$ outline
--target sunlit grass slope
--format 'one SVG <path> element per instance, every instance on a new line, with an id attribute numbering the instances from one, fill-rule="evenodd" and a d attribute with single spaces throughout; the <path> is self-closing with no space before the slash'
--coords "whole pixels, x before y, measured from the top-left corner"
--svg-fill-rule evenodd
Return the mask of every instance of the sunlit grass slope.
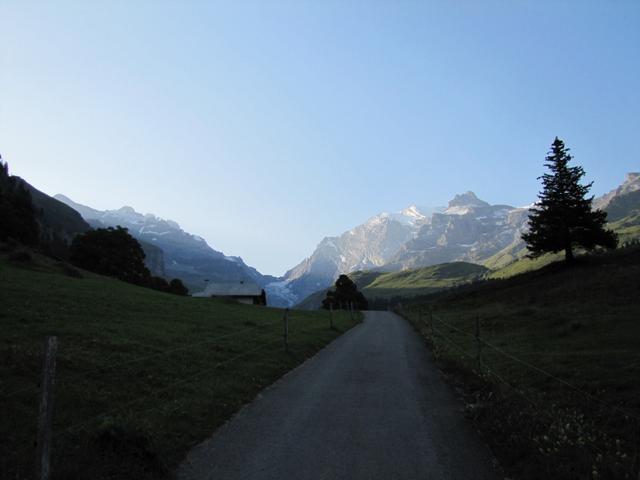
<path id="1" fill-rule="evenodd" d="M 0 471 L 1 478 L 32 478 L 36 434 L 38 394 L 44 338 L 53 334 L 59 338 L 53 425 L 53 478 L 166 478 L 190 448 L 211 434 L 215 428 L 265 387 L 355 324 L 346 313 L 335 312 L 336 330 L 330 330 L 328 312 L 290 312 L 290 350 L 283 351 L 283 311 L 200 298 L 177 297 L 84 272 L 76 279 L 66 266 L 41 258 L 17 264 L 2 257 L 0 261 Z"/>
<path id="2" fill-rule="evenodd" d="M 484 266 L 463 262 L 453 262 L 412 270 L 388 273 L 372 272 L 358 272 L 349 275 L 363 292 L 367 298 L 388 298 L 396 296 L 410 297 L 429 293 L 472 281 L 479 278 L 488 271 Z"/>

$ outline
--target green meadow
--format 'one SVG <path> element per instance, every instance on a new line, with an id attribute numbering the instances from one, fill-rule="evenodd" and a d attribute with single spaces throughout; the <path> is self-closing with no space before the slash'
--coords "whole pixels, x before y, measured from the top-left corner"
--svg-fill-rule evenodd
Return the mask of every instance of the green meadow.
<path id="1" fill-rule="evenodd" d="M 640 471 L 640 274 L 640 247 L 631 247 L 604 254 L 584 256 L 571 268 L 558 261 L 539 269 L 504 279 L 483 281 L 427 296 L 405 303 L 403 312 L 432 345 L 436 357 L 467 400 L 469 414 L 476 422 L 510 474 L 519 479 L 549 478 L 560 479 L 584 478 L 635 479 Z M 479 326 L 481 342 L 476 341 L 476 320 Z M 478 363 L 478 344 L 481 348 Z"/>
<path id="2" fill-rule="evenodd" d="M 283 341 L 283 310 L 241 305 L 228 301 L 174 296 L 73 269 L 65 264 L 34 255 L 31 260 L 11 261 L 4 255 L 0 260 L 0 424 L 0 453 L 2 478 L 29 478 L 33 476 L 42 360 L 45 337 L 55 335 L 58 340 L 53 426 L 52 469 L 54 479 L 166 478 L 190 448 L 211 435 L 213 431 L 256 394 L 357 323 L 359 315 L 352 320 L 347 312 L 335 312 L 332 331 L 328 312 L 289 312 L 289 351 L 285 351 Z"/>

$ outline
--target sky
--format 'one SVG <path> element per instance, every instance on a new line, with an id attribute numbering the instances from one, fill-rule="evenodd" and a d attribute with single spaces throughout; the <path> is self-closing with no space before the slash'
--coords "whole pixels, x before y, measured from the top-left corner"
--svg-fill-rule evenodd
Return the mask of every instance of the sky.
<path id="1" fill-rule="evenodd" d="M 264 274 L 281 275 L 311 253 L 322 237 L 340 234 L 382 211 L 396 211 L 412 205 L 443 206 L 457 193 L 472 190 L 485 201 L 522 206 L 535 201 L 545 156 L 555 135 L 563 139 L 594 184 L 592 193 L 599 195 L 619 186 L 627 172 L 640 170 L 640 1 L 391 1 L 274 0 L 244 1 L 62 1 L 0 0 L 0 153 L 13 172 L 48 194 L 62 193 L 96 209 L 113 209 L 126 205 L 176 221 L 187 231 L 204 237 L 213 248 L 241 257 Z"/>

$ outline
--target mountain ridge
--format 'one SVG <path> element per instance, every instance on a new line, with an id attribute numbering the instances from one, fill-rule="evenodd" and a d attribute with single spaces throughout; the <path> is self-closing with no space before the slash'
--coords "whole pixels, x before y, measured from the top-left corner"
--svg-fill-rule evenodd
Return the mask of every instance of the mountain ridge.
<path id="1" fill-rule="evenodd" d="M 177 222 L 159 217 L 152 213 L 141 214 L 132 207 L 126 205 L 118 209 L 100 211 L 76 202 L 64 195 L 58 194 L 53 197 L 65 203 L 76 210 L 94 227 L 114 227 L 118 225 L 127 228 L 132 236 L 140 241 L 153 245 L 164 252 L 164 269 L 167 276 L 181 278 L 190 290 L 197 292 L 205 289 L 207 281 L 231 281 L 251 280 L 261 286 L 277 280 L 274 276 L 263 275 L 254 268 L 246 265 L 240 257 L 229 256 L 212 248 L 204 238 L 184 231 Z"/>
<path id="2" fill-rule="evenodd" d="M 492 205 L 478 198 L 474 192 L 468 191 L 456 195 L 449 201 L 446 208 L 436 208 L 427 214 L 413 205 L 397 213 L 381 213 L 372 217 L 362 224 L 337 236 L 324 238 L 310 256 L 285 273 L 278 283 L 278 289 L 286 292 L 291 302 L 298 303 L 316 291 L 329 287 L 339 274 L 347 274 L 360 270 L 377 270 L 381 272 L 394 272 L 453 262 L 468 262 L 493 268 L 502 267 L 522 257 L 526 251 L 526 246 L 520 237 L 527 227 L 529 211 L 534 204 L 524 207 L 515 207 L 504 204 Z M 607 210 L 611 222 L 631 215 L 640 218 L 640 173 L 630 171 L 620 186 L 608 193 L 593 200 L 594 208 L 602 208 Z M 410 221 L 408 213 L 417 210 Z M 371 255 L 373 250 L 378 256 Z"/>
<path id="3" fill-rule="evenodd" d="M 378 270 L 382 272 L 395 272 L 454 262 L 467 262 L 495 268 L 504 266 L 524 255 L 526 247 L 520 237 L 527 227 L 528 212 L 531 207 L 515 207 L 505 204 L 492 205 L 481 199 L 471 190 L 455 195 L 445 207 L 420 207 L 413 204 L 398 212 L 382 212 L 369 218 L 364 222 L 338 235 L 324 237 L 309 256 L 290 269 L 281 277 L 264 275 L 244 263 L 240 257 L 231 257 L 211 248 L 203 238 L 183 231 L 177 222 L 160 218 L 152 214 L 141 214 L 128 205 L 115 210 L 100 211 L 77 203 L 62 195 L 55 195 L 57 199 L 75 208 L 94 227 L 124 224 L 137 239 L 170 251 L 165 262 L 167 274 L 182 278 L 193 291 L 203 290 L 207 280 L 230 281 L 246 279 L 254 281 L 266 290 L 270 305 L 288 307 L 296 304 L 316 291 L 329 287 L 340 274 L 363 270 Z M 640 175 L 632 171 L 618 188 L 594 200 L 594 208 L 605 206 L 610 212 L 611 219 L 623 218 L 631 212 L 640 213 Z"/>

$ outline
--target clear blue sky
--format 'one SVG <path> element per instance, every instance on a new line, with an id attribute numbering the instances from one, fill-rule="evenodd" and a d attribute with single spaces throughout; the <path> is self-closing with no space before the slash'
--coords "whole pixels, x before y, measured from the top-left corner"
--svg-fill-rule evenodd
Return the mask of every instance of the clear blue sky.
<path id="1" fill-rule="evenodd" d="M 100 210 L 127 205 L 177 221 L 188 231 L 204 236 L 214 248 L 239 256 L 264 273 L 281 274 L 310 253 L 323 236 L 338 234 L 380 211 L 398 210 L 410 204 L 442 205 L 458 192 L 472 190 L 489 202 L 526 205 L 535 200 L 544 157 L 555 135 L 562 137 L 595 183 L 593 193 L 600 194 L 618 185 L 627 171 L 640 170 L 640 2 L 636 1 L 383 1 L 109 1 L 48 2 L 0 0 L 0 152 L 14 172 L 49 194 L 62 193 Z"/>

